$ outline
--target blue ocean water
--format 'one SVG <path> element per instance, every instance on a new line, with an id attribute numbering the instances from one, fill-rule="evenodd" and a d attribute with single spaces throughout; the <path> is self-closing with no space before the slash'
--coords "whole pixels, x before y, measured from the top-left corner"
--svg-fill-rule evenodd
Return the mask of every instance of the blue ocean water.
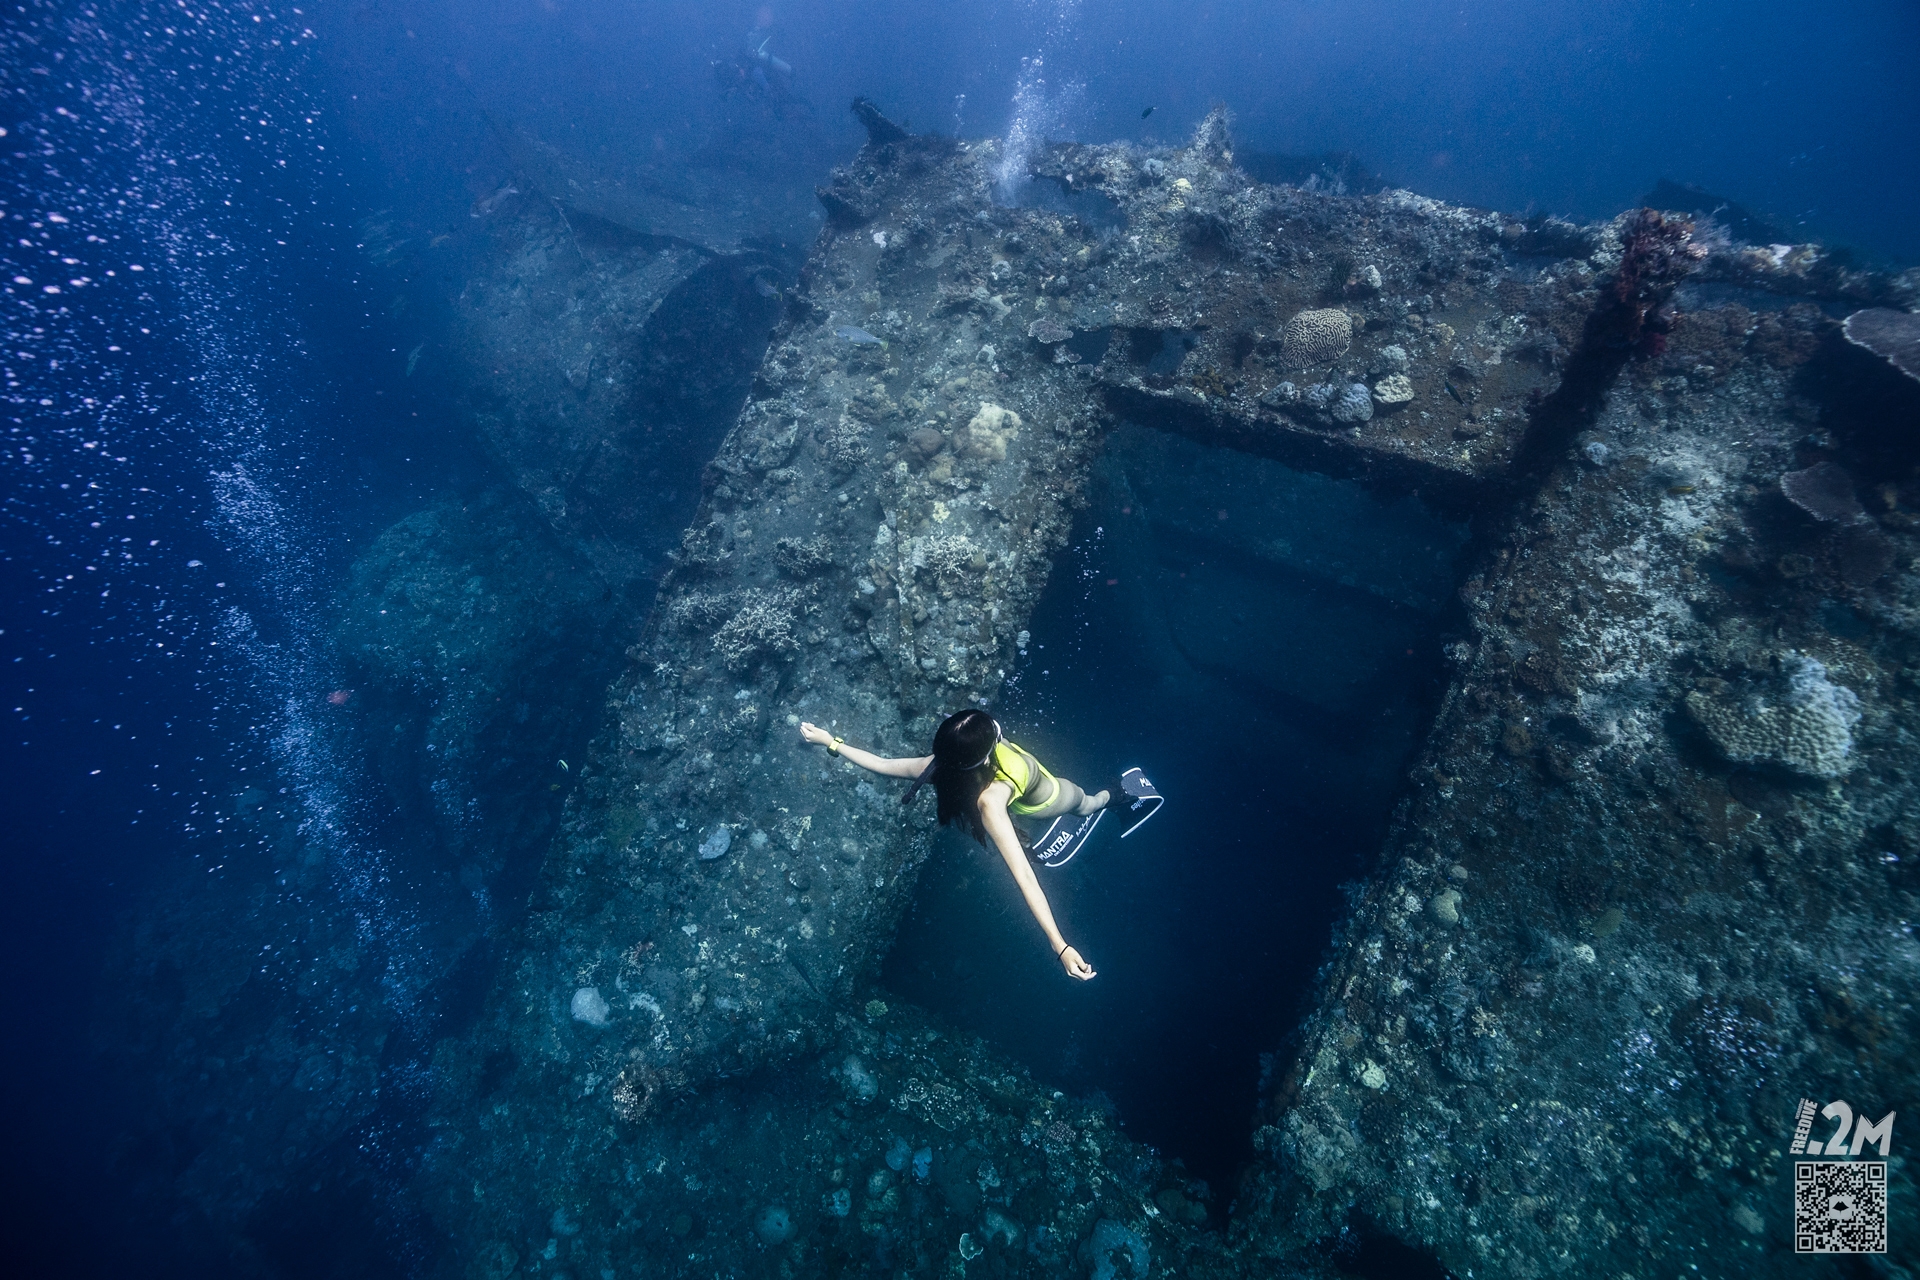
<path id="1" fill-rule="evenodd" d="M 1350 156 L 1369 173 L 1439 199 L 1582 219 L 1611 216 L 1665 177 L 1721 194 L 1799 238 L 1820 237 L 1883 264 L 1920 258 L 1919 19 L 1910 5 L 1484 5 L 1165 3 L 646 5 L 577 2 L 214 4 L 22 4 L 7 19 L 0 79 L 6 399 L 0 653 L 10 727 L 0 761 L 9 825 L 0 921 L 6 980 L 7 1224 L 36 1274 L 170 1269 L 197 1274 L 423 1274 L 432 1236 L 391 1215 L 420 1141 L 421 1082 L 436 1040 L 468 1015 L 517 911 L 541 844 L 525 838 L 484 892 L 458 878 L 459 854 L 382 782 L 333 633 L 354 562 L 392 523 L 436 504 L 478 502 L 499 483 L 447 354 L 456 302 L 479 251 L 464 231 L 515 171 L 502 131 L 519 127 L 671 204 L 737 207 L 804 248 L 814 189 L 864 138 L 844 104 L 861 93 L 922 132 L 1179 143 L 1219 100 L 1247 156 Z M 1062 908 L 1106 940 L 1093 1000 L 1041 984 L 1011 940 L 1029 925 L 983 863 L 936 862 L 884 978 L 898 992 L 1009 1049 L 1067 1088 L 1103 1091 L 1138 1135 L 1221 1181 L 1238 1162 L 1263 1054 L 1305 994 L 1347 882 L 1377 841 L 1392 776 L 1437 697 L 1437 621 L 1310 572 L 1279 582 L 1298 616 L 1367 636 L 1367 718 L 1391 725 L 1340 757 L 1356 707 L 1303 706 L 1280 670 L 1225 669 L 1142 631 L 1144 617 L 1234 626 L 1227 600 L 1247 571 L 1198 541 L 1186 561 L 1108 590 L 1111 549 L 1132 514 L 1115 489 L 1088 513 L 1044 603 L 1006 715 L 1075 777 L 1148 761 L 1179 800 L 1118 860 L 1073 871 Z M 349 1025 L 369 983 L 402 1017 L 372 1086 L 382 1094 L 336 1159 L 353 1194 L 284 1228 L 218 1222 L 172 1187 L 190 1166 L 216 1181 L 220 1156 L 156 1140 L 151 1118 L 220 1101 L 155 1090 L 125 1022 L 126 937 L 152 920 L 195 932 L 202 963 L 258 968 L 305 1026 Z M 686 522 L 721 420 L 691 424 L 659 457 L 647 519 L 668 544 Z M 324 897 L 292 902 L 272 861 L 292 831 L 331 868 Z M 359 978 L 310 982 L 318 937 L 355 938 Z M 599 698 L 585 698 L 551 740 L 582 746 L 598 728 Z M 1287 903 L 1283 937 L 1240 913 L 1260 899 Z M 539 792 L 512 819 L 536 834 L 558 800 Z M 742 59 L 764 47 L 793 69 L 767 84 Z M 103 1205 L 142 1206 L 102 1240 Z M 1409 513 L 1444 544 L 1457 520 Z"/>

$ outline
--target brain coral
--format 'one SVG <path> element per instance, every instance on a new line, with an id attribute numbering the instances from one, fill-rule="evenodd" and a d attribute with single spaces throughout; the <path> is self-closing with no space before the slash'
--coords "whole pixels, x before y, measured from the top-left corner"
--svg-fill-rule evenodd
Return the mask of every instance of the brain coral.
<path id="1" fill-rule="evenodd" d="M 1688 713 L 1726 757 L 1734 762 L 1775 764 L 1812 777 L 1836 778 L 1846 771 L 1852 745 L 1851 730 L 1860 718 L 1858 698 L 1852 691 L 1829 681 L 1824 664 L 1805 656 L 1789 655 L 1782 665 L 1787 685 L 1783 696 L 1731 698 L 1696 690 L 1685 699 Z"/>
<path id="2" fill-rule="evenodd" d="M 1348 349 L 1352 336 L 1352 322 L 1345 312 L 1337 308 L 1303 310 L 1288 321 L 1281 334 L 1280 359 L 1285 368 L 1295 368 L 1316 365 L 1336 358 Z"/>

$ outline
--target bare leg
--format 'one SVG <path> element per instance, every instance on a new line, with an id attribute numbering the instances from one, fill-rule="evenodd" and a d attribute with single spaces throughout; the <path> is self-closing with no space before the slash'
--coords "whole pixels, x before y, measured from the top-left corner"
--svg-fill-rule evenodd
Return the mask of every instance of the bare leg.
<path id="1" fill-rule="evenodd" d="M 1063 799 L 1067 807 L 1078 816 L 1087 816 L 1105 807 L 1110 798 L 1110 793 L 1105 790 L 1089 795 L 1075 783 L 1066 779 L 1057 779 L 1063 790 Z"/>
<path id="2" fill-rule="evenodd" d="M 1065 815 L 1087 816 L 1106 806 L 1110 797 L 1108 792 L 1103 790 L 1090 796 L 1079 786 L 1070 780 L 1055 776 L 1055 790 L 1040 811 L 1026 816 L 1028 821 L 1043 822 Z"/>

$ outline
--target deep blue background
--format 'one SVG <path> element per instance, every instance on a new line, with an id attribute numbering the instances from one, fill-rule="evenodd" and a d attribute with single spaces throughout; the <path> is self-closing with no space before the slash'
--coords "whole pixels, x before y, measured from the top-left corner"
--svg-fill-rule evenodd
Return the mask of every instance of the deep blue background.
<path id="1" fill-rule="evenodd" d="M 0 488 L 0 781 L 8 827 L 0 902 L 0 1017 L 14 1051 L 3 1056 L 7 1234 L 53 1256 L 99 1255 L 97 1158 L 117 1130 L 125 1092 L 90 1069 L 88 1018 L 105 945 L 152 884 L 196 873 L 207 802 L 262 776 L 277 707 L 320 692 L 309 640 L 354 549 L 388 522 L 472 477 L 477 467 L 432 383 L 404 377 L 404 353 L 439 330 L 430 286 L 403 317 L 386 311 L 392 281 L 369 266 L 361 227 L 378 210 L 410 229 L 458 222 L 501 173 L 482 113 L 524 122 L 571 149 L 666 172 L 736 144 L 777 142 L 792 170 L 750 179 L 809 183 L 860 141 L 843 104 L 859 91 L 920 128 L 1002 133 L 1017 86 L 1038 81 L 1058 136 L 1179 141 L 1215 99 L 1231 105 L 1243 149 L 1351 152 L 1393 181 L 1436 196 L 1503 208 L 1606 217 L 1666 176 L 1716 189 L 1797 229 L 1895 260 L 1920 258 L 1920 13 L 1911 4 L 1705 3 L 1148 3 L 663 5 L 599 0 L 310 0 L 299 7 L 236 3 L 181 6 L 38 3 L 8 17 L 0 66 L 4 220 L 3 294 L 7 378 Z M 715 95 L 708 60 L 734 54 L 760 23 L 817 112 L 782 120 Z M 263 639 L 250 649 L 216 643 L 236 607 Z M 236 502 L 233 478 L 244 472 L 256 498 Z"/>

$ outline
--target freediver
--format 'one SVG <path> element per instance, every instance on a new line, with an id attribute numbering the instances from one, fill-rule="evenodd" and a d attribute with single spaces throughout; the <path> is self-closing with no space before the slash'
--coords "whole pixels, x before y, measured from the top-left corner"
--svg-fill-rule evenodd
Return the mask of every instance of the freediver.
<path id="1" fill-rule="evenodd" d="M 1028 906 L 1069 976 L 1082 981 L 1093 979 L 1095 972 L 1062 936 L 1011 817 L 1044 822 L 1067 815 L 1090 816 L 1105 808 L 1112 794 L 1109 789 L 1088 795 L 1080 786 L 1047 770 L 1034 756 L 1003 737 L 998 722 L 980 709 L 970 708 L 948 716 L 935 731 L 932 755 L 914 758 L 886 758 L 846 744 L 844 740 L 809 722 L 799 724 L 803 739 L 874 773 L 913 781 L 901 803 L 910 804 L 922 786 L 931 781 L 936 793 L 941 826 L 961 821 L 980 844 L 992 842 L 1013 875 Z"/>

